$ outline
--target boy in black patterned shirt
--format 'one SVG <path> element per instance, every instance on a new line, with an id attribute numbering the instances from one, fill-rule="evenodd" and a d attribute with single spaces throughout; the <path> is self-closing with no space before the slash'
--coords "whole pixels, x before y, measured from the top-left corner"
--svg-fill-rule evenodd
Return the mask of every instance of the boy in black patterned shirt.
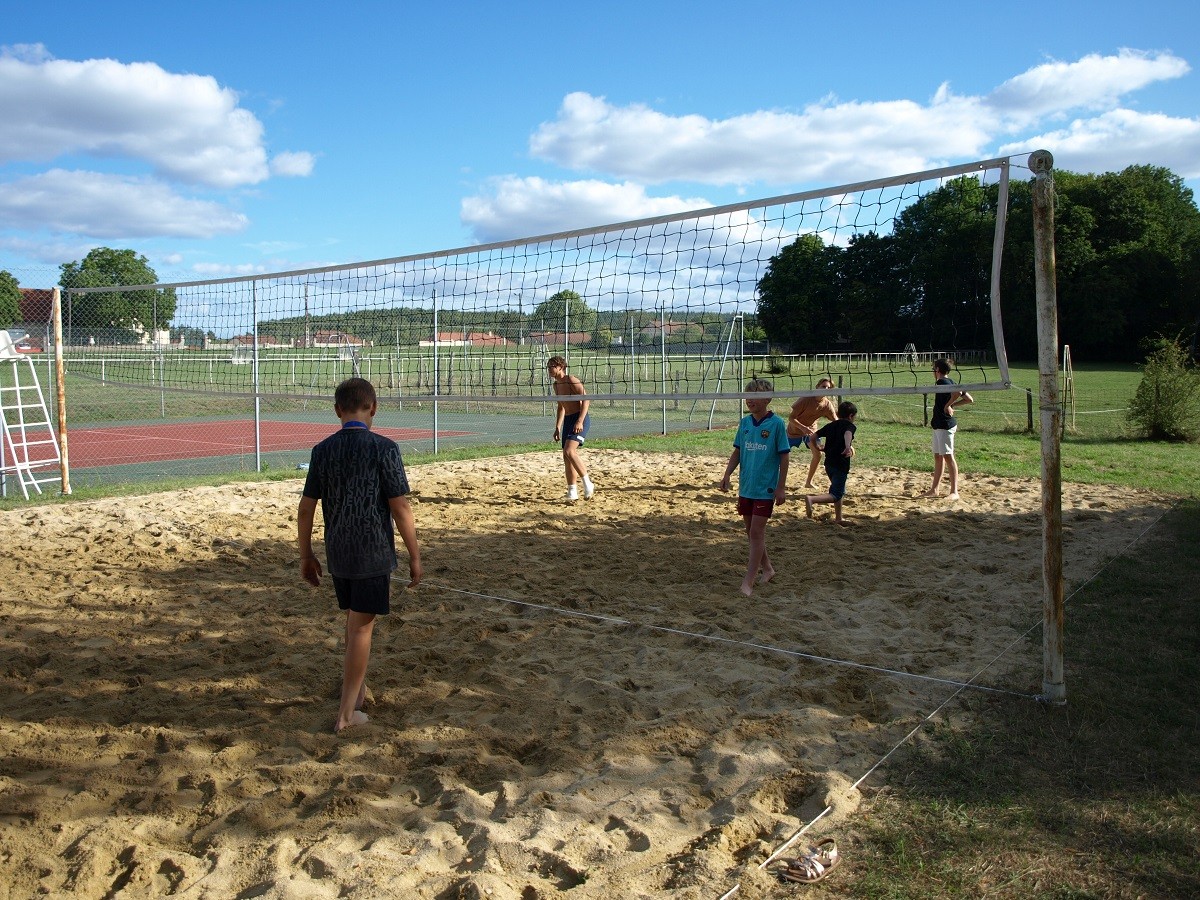
<path id="1" fill-rule="evenodd" d="M 345 631 L 346 645 L 340 705 L 334 731 L 368 722 L 362 707 L 366 692 L 365 679 L 375 618 L 390 613 L 390 574 L 397 566 L 393 522 L 409 554 L 409 588 L 420 582 L 422 571 L 414 518 L 406 495 L 410 492 L 399 448 L 394 441 L 369 431 L 377 409 L 377 394 L 369 381 L 352 377 L 336 387 L 334 409 L 342 424 L 341 429 L 314 447 L 298 512 L 298 535 L 301 577 L 317 587 L 323 571 L 312 549 L 312 534 L 318 500 L 322 504 L 327 562 L 340 608 L 347 611 Z"/>

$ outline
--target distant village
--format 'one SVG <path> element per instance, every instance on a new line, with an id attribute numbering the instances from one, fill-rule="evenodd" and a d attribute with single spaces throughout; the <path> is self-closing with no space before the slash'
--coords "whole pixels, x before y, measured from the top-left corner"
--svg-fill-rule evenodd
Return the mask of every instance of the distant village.
<path id="1" fill-rule="evenodd" d="M 344 330 L 322 328 L 289 340 L 264 333 L 246 333 L 222 339 L 190 328 L 170 329 L 147 330 L 139 327 L 112 329 L 91 327 L 84 329 L 64 323 L 69 332 L 63 343 L 76 347 L 123 347 L 136 346 L 147 349 L 249 350 L 257 346 L 259 350 L 282 349 L 314 349 L 359 350 L 374 346 L 375 342 Z M 435 336 L 416 341 L 418 347 L 506 348 L 512 346 L 593 346 L 593 333 L 581 331 L 566 333 L 536 330 L 523 333 L 517 341 L 493 331 L 438 331 Z M 52 293 L 51 289 L 21 288 L 20 310 L 22 321 L 8 329 L 14 348 L 21 353 L 41 353 L 51 342 L 48 323 L 52 314 Z M 636 331 L 636 339 L 642 343 L 656 341 L 665 334 L 668 340 L 695 325 L 669 320 L 652 320 Z M 614 348 L 624 348 L 626 335 L 614 335 L 610 341 Z"/>

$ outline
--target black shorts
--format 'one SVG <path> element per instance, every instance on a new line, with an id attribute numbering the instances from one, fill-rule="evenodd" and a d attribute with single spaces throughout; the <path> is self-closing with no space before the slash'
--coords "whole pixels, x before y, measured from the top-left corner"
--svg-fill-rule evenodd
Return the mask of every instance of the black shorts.
<path id="1" fill-rule="evenodd" d="M 339 608 L 364 614 L 385 615 L 390 614 L 390 588 L 391 574 L 382 575 L 359 579 L 332 577 Z"/>

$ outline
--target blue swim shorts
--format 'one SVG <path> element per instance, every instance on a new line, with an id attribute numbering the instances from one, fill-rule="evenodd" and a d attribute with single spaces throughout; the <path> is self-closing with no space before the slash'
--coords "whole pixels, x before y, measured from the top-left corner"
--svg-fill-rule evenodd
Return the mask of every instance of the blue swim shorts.
<path id="1" fill-rule="evenodd" d="M 848 471 L 832 470 L 827 467 L 826 473 L 830 480 L 830 486 L 829 493 L 835 498 L 840 499 L 845 495 L 848 476 Z"/>
<path id="2" fill-rule="evenodd" d="M 584 418 L 582 430 L 578 432 L 575 431 L 575 426 L 579 418 L 579 413 L 574 413 L 565 415 L 562 429 L 561 438 L 562 446 L 565 448 L 569 440 L 575 441 L 582 446 L 585 441 L 587 433 L 590 428 L 590 414 Z"/>

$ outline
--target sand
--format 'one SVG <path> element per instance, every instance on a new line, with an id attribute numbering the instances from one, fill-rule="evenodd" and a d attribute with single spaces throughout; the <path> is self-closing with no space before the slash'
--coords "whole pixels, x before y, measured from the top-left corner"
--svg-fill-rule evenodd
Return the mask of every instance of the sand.
<path id="1" fill-rule="evenodd" d="M 378 625 L 369 675 L 368 725 L 331 734 L 340 673 L 342 621 L 328 580 L 314 590 L 298 578 L 295 539 L 296 480 L 22 508 L 0 514 L 0 897 L 363 898 L 715 898 L 740 883 L 739 898 L 795 895 L 757 867 L 769 853 L 828 806 L 832 809 L 803 839 L 839 835 L 857 806 L 856 781 L 967 678 L 1020 696 L 1041 690 L 1040 638 L 1019 639 L 1042 618 L 1040 496 L 1037 482 L 967 477 L 959 502 L 917 500 L 929 474 L 856 467 L 846 511 L 854 527 L 837 529 L 826 506 L 810 521 L 800 501 L 778 508 L 766 538 L 778 575 L 748 600 L 738 592 L 747 546 L 732 497 L 716 490 L 724 460 L 592 450 L 596 498 L 567 505 L 557 453 L 412 468 L 426 581 L 393 597 L 393 614 Z M 1070 591 L 1131 546 L 1168 503 L 1143 491 L 1065 486 L 1065 577 Z"/>

